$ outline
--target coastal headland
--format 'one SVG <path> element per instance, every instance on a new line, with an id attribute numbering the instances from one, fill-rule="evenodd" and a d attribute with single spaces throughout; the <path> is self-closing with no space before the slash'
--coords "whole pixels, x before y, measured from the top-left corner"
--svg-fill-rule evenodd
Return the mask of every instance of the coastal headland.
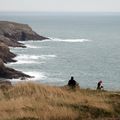
<path id="1" fill-rule="evenodd" d="M 30 82 L 20 83 L 13 85 L 8 81 L 4 80 L 6 79 L 21 78 L 21 80 L 26 78 L 30 78 L 31 76 L 25 74 L 20 71 L 7 67 L 7 63 L 10 62 L 16 62 L 14 59 L 17 55 L 11 52 L 9 48 L 10 47 L 25 47 L 25 45 L 24 44 L 19 42 L 20 41 L 35 40 L 44 40 L 49 38 L 45 37 L 39 35 L 35 32 L 28 26 L 29 25 L 12 22 L 4 21 L 0 21 L 0 120 L 120 120 L 120 92 L 116 91 L 107 91 L 84 89 L 77 88 L 71 89 L 70 87 L 66 86 L 61 87 L 49 86 Z"/>
<path id="2" fill-rule="evenodd" d="M 17 56 L 14 53 L 10 52 L 9 46 L 10 47 L 25 47 L 25 45 L 24 44 L 19 42 L 19 41 L 36 40 L 44 40 L 49 38 L 38 35 L 36 32 L 33 31 L 31 27 L 30 27 L 26 24 L 22 24 L 13 22 L 5 21 L 0 21 L 0 77 L 5 78 L 11 79 L 14 78 L 19 78 L 22 77 L 20 78 L 28 77 L 28 78 L 32 77 L 21 72 L 5 66 L 4 63 L 12 62 L 16 62 L 13 58 Z"/>

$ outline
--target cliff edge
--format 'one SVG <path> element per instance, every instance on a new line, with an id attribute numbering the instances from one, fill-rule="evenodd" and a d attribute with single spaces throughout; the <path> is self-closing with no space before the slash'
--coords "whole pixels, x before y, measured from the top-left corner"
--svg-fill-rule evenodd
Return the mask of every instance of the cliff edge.
<path id="1" fill-rule="evenodd" d="M 13 22 L 5 21 L 0 21 L 0 41 L 4 43 L 9 46 L 16 47 L 26 47 L 21 43 L 17 41 L 21 41 L 34 40 L 44 40 L 49 38 L 38 35 L 36 32 L 34 32 L 30 26 L 26 24 L 22 24 Z"/>
<path id="2" fill-rule="evenodd" d="M 0 57 L 3 61 L 4 63 L 11 62 L 16 62 L 16 60 L 12 59 L 17 56 L 13 53 L 11 52 L 10 51 L 10 50 L 7 45 L 3 44 L 5 43 L 0 42 Z"/>
<path id="3" fill-rule="evenodd" d="M 9 46 L 14 47 L 25 47 L 24 44 L 20 43 L 19 41 L 36 40 L 42 40 L 47 39 L 49 38 L 38 35 L 36 32 L 33 31 L 31 27 L 30 27 L 26 24 L 22 24 L 13 22 L 5 21 L 0 21 L 0 78 L 5 78 L 9 79 L 16 78 L 20 78 L 24 79 L 25 77 L 30 78 L 30 76 L 25 74 L 21 72 L 5 66 L 4 63 L 12 62 L 16 62 L 13 58 L 17 56 L 14 53 L 10 52 Z"/>
<path id="4" fill-rule="evenodd" d="M 0 58 L 0 77 L 8 79 L 11 79 L 16 78 L 14 79 L 20 78 L 24 78 L 25 77 L 30 78 L 30 76 L 23 73 L 19 71 L 13 69 L 5 66 L 2 60 Z"/>

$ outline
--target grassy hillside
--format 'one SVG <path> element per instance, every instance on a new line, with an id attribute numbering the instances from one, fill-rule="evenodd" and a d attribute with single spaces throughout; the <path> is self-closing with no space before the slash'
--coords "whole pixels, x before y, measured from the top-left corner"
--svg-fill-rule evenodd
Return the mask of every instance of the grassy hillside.
<path id="1" fill-rule="evenodd" d="M 110 92 L 82 89 L 72 89 L 68 87 L 56 87 L 43 85 L 32 83 L 24 83 L 20 84 L 20 83 L 8 89 L 3 89 L 3 87 L 0 91 L 0 120 L 119 120 L 120 118 L 120 92 Z"/>

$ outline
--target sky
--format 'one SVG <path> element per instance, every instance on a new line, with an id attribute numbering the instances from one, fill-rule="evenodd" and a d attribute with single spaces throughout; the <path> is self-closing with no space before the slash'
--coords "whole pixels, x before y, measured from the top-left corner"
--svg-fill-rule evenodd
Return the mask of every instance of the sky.
<path id="1" fill-rule="evenodd" d="M 120 12 L 120 0 L 0 0 L 0 11 L 23 11 L 30 12 L 28 11 L 48 12 Z"/>

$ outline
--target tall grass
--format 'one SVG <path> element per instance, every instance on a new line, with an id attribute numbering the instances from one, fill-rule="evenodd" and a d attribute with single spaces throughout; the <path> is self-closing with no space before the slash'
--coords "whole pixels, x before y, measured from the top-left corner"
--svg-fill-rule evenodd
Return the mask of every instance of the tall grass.
<path id="1" fill-rule="evenodd" d="M 5 91 L 1 90 L 0 91 L 0 120 L 83 120 L 81 119 L 88 120 L 104 118 L 105 119 L 111 117 L 114 119 L 120 117 L 120 108 L 116 109 L 116 105 L 120 106 L 119 98 L 120 99 L 119 93 L 117 93 L 117 98 L 114 93 L 110 92 L 101 92 L 93 90 L 73 89 L 72 89 L 68 87 L 57 87 L 38 84 L 32 83 L 28 82 L 30 83 L 19 83 Z M 113 103 L 116 102 L 116 104 Z"/>

